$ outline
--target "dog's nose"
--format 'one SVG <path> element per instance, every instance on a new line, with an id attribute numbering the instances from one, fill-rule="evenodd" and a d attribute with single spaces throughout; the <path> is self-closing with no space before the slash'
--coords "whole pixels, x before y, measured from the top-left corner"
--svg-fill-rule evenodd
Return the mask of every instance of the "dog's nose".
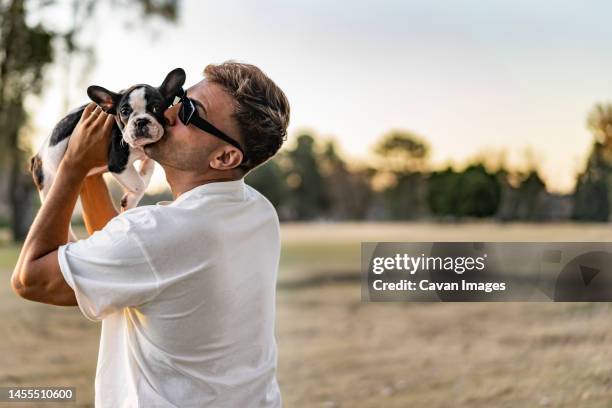
<path id="1" fill-rule="evenodd" d="M 148 125 L 149 120 L 141 118 L 140 119 L 136 119 L 135 124 L 137 128 L 143 128 Z"/>

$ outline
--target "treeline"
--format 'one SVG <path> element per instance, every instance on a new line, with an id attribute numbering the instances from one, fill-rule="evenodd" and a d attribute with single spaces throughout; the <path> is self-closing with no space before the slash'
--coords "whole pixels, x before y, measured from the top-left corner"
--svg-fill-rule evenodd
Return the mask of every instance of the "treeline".
<path id="1" fill-rule="evenodd" d="M 430 149 L 425 140 L 409 132 L 395 131 L 384 136 L 374 148 L 373 164 L 349 164 L 338 155 L 336 145 L 331 140 L 320 144 L 311 134 L 298 135 L 294 148 L 282 151 L 274 158 L 247 176 L 246 181 L 267 197 L 276 208 L 282 220 L 380 220 L 453 219 L 492 217 L 507 220 L 537 221 L 567 219 L 573 216 L 573 196 L 549 193 L 543 180 L 535 169 L 523 173 L 506 169 L 502 164 L 495 169 L 488 168 L 483 159 L 474 161 L 460 170 L 451 167 L 433 172 L 429 162 Z"/>
<path id="2" fill-rule="evenodd" d="M 439 219 L 450 220 L 488 217 L 506 221 L 532 221 L 565 220 L 608 222 L 612 214 L 612 103 L 598 103 L 587 116 L 587 126 L 593 135 L 592 147 L 583 171 L 577 175 L 574 191 L 566 195 L 549 193 L 535 165 L 525 172 L 509 169 L 498 160 L 494 166 L 487 165 L 486 156 L 473 160 L 461 169 L 450 167 L 434 171 L 429 161 L 430 147 L 423 138 L 406 131 L 394 131 L 387 134 L 375 145 L 372 164 L 347 163 L 338 154 L 334 142 L 328 141 L 321 144 L 310 133 L 297 136 L 295 147 L 281 152 L 273 159 L 247 176 L 247 182 L 264 194 L 277 209 L 280 219 L 302 221 L 322 219 L 333 220 L 396 220 Z"/>

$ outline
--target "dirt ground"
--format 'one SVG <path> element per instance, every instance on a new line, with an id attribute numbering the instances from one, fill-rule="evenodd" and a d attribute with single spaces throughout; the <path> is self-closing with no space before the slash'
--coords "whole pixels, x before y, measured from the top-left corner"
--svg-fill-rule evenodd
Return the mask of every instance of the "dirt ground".
<path id="1" fill-rule="evenodd" d="M 612 241 L 612 228 L 606 225 L 545 224 L 541 225 L 477 223 L 467 224 L 418 224 L 295 224 L 282 226 L 283 250 L 277 299 L 279 359 L 278 377 L 285 407 L 612 407 L 612 305 L 604 303 L 363 303 L 360 298 L 359 273 L 359 242 L 364 241 L 437 241 L 452 240 L 485 241 Z M 69 406 L 93 407 L 93 384 L 100 326 L 88 321 L 75 309 L 39 305 L 16 298 L 8 286 L 13 250 L 0 248 L 0 270 L 6 285 L 0 285 L 0 354 L 0 386 L 23 385 L 74 386 L 77 390 L 77 403 Z M 25 404 L 0 404 L 23 408 Z"/>

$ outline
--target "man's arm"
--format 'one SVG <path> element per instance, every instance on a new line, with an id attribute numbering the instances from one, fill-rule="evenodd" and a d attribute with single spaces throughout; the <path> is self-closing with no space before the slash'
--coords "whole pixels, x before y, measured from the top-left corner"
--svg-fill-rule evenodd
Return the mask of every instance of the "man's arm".
<path id="1" fill-rule="evenodd" d="M 97 231 L 102 229 L 111 219 L 115 217 L 118 213 L 113 203 L 108 189 L 103 177 L 102 172 L 85 178 L 80 194 L 81 202 L 83 210 L 83 219 L 88 232 L 90 235 Z"/>
<path id="2" fill-rule="evenodd" d="M 12 288 L 20 296 L 30 300 L 57 305 L 76 306 L 77 302 L 73 289 L 65 282 L 59 266 L 58 255 L 58 248 L 67 242 L 68 230 L 71 216 L 85 178 L 88 172 L 93 168 L 106 165 L 108 146 L 110 138 L 110 131 L 113 125 L 113 117 L 104 113 L 94 104 L 90 104 L 85 110 L 80 121 L 72 135 L 66 152 L 60 165 L 54 182 L 28 233 L 12 276 Z"/>

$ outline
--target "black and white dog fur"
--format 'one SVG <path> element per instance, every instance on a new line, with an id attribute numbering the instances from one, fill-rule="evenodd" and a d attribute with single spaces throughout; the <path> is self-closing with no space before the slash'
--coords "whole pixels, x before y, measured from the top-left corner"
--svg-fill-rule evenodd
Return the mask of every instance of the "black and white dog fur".
<path id="1" fill-rule="evenodd" d="M 159 88 L 144 84 L 135 85 L 117 94 L 99 86 L 90 86 L 87 90 L 88 96 L 106 112 L 115 115 L 116 123 L 113 127 L 108 156 L 108 170 L 124 188 L 126 192 L 121 201 L 122 210 L 134 208 L 141 199 L 150 181 L 154 168 L 154 162 L 144 154 L 143 146 L 158 141 L 163 136 L 165 123 L 164 112 L 172 103 L 185 81 L 186 77 L 184 70 L 178 67 L 169 73 Z M 68 144 L 69 139 L 87 105 L 83 105 L 67 115 L 57 124 L 36 155 L 31 159 L 30 168 L 42 202 L 48 193 Z M 106 170 L 105 168 L 92 169 L 91 175 Z M 138 160 L 142 161 L 138 171 L 133 164 Z"/>

